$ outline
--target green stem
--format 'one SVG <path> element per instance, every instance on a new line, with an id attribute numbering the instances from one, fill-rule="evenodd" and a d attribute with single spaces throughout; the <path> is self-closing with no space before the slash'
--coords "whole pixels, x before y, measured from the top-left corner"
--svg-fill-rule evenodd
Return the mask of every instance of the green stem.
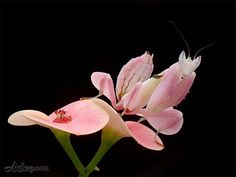
<path id="1" fill-rule="evenodd" d="M 95 168 L 100 161 L 104 156 L 108 150 L 112 147 L 113 144 L 109 144 L 102 142 L 97 152 L 94 157 L 91 161 L 86 168 L 86 172 L 87 172 L 91 173 Z"/>
<path id="2" fill-rule="evenodd" d="M 116 134 L 113 134 L 113 137 L 110 133 L 110 137 L 109 135 L 108 137 L 106 132 L 105 134 L 103 130 L 102 134 L 102 138 L 100 146 L 98 150 L 93 158 L 87 166 L 85 170 L 85 173 L 89 176 L 90 173 L 93 172 L 97 165 L 101 160 L 109 149 L 121 138 L 120 136 L 116 136 Z M 81 175 L 80 177 L 82 177 Z"/>
<path id="3" fill-rule="evenodd" d="M 89 173 L 85 173 L 81 174 L 80 172 L 79 177 L 89 177 Z"/>
<path id="4" fill-rule="evenodd" d="M 85 172 L 85 168 L 79 159 L 77 155 L 74 150 L 70 140 L 70 134 L 66 132 L 61 131 L 54 129 L 52 129 L 53 132 L 55 136 L 67 154 L 73 163 L 75 167 L 79 173 L 79 176 L 83 177 L 87 177 L 85 174 L 84 176 Z"/>

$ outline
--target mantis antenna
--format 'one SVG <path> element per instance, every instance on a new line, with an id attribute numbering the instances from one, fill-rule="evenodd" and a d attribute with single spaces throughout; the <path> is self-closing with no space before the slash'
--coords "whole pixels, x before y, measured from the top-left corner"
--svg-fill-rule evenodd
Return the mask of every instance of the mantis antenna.
<path id="1" fill-rule="evenodd" d="M 213 45 L 214 44 L 216 43 L 214 42 L 211 43 L 199 49 L 194 56 L 193 60 L 194 58 L 195 60 L 195 58 L 199 52 Z"/>
<path id="2" fill-rule="evenodd" d="M 190 56 L 190 49 L 188 44 L 185 38 L 175 23 L 175 22 L 170 20 L 169 22 L 173 24 L 175 28 L 183 40 L 187 47 L 188 51 L 188 57 L 187 58 L 191 57 Z M 199 52 L 213 45 L 214 43 L 215 45 L 214 41 L 213 43 L 211 43 L 199 49 L 194 56 L 193 60 L 194 58 L 195 60 L 195 58 Z"/>
<path id="3" fill-rule="evenodd" d="M 187 46 L 188 52 L 188 57 L 190 57 L 190 49 L 188 44 L 185 38 L 175 23 L 175 22 L 170 20 L 169 22 L 173 24 L 176 30 L 179 34 L 183 40 L 186 46 Z"/>

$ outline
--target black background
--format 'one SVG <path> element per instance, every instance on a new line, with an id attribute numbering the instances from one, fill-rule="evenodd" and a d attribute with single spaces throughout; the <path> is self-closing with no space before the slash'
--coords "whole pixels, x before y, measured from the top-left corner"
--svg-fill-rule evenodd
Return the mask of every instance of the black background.
<path id="1" fill-rule="evenodd" d="M 97 91 L 90 82 L 90 74 L 95 71 L 101 71 L 110 73 L 115 81 L 122 66 L 131 58 L 141 55 L 147 50 L 154 53 L 154 73 L 158 73 L 176 61 L 181 51 L 186 49 L 184 43 L 172 25 L 167 21 L 172 20 L 177 24 L 189 43 L 192 55 L 201 47 L 212 42 L 216 42 L 213 46 L 201 52 L 202 62 L 197 71 L 197 77 L 189 95 L 178 107 L 184 114 L 185 121 L 183 128 L 176 136 L 161 136 L 165 146 L 165 150 L 157 152 L 146 149 L 139 145 L 132 139 L 122 139 L 109 151 L 99 165 L 101 172 L 93 172 L 92 176 L 215 176 L 235 176 L 235 12 L 235 2 L 231 1 L 124 1 L 117 2 L 77 1 L 66 2 L 62 1 L 41 2 L 29 1 L 2 1 L 1 6 L 1 131 L 1 175 L 6 176 L 76 176 L 77 174 L 71 162 L 49 130 L 40 126 L 22 127 L 15 127 L 7 124 L 7 119 L 13 112 L 24 109 L 36 109 L 48 114 L 56 109 L 82 97 L 96 95 Z M 92 135 L 80 137 L 72 136 L 72 142 L 82 161 L 86 164 L 95 152 L 99 144 L 100 132 Z M 36 166 L 50 166 L 50 172 L 20 173 L 4 173 L 4 167 L 11 165 L 14 161 L 18 163 L 23 162 L 27 165 Z"/>

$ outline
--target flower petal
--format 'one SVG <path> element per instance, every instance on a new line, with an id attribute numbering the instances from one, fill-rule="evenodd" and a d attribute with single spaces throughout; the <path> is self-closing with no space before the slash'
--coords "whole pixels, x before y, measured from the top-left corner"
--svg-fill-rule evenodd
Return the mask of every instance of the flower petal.
<path id="1" fill-rule="evenodd" d="M 100 99 L 96 98 L 93 98 L 92 101 L 99 106 L 109 114 L 110 119 L 106 126 L 104 127 L 103 132 L 108 133 L 106 134 L 111 134 L 112 131 L 114 133 L 121 138 L 126 137 L 132 136 L 128 128 L 125 124 L 124 122 L 118 113 L 108 104 L 104 101 Z"/>
<path id="2" fill-rule="evenodd" d="M 141 108 L 145 106 L 150 98 L 153 92 L 159 83 L 160 83 L 161 77 L 160 78 L 156 78 L 152 77 L 142 83 L 140 82 L 136 83 L 136 84 L 129 92 L 125 94 L 122 98 L 114 107 L 117 110 L 123 110 L 124 108 L 128 108 L 130 111 L 125 113 L 131 114 L 135 114 L 139 113 L 140 109 Z M 131 104 L 130 106 L 126 106 L 129 104 Z"/>
<path id="3" fill-rule="evenodd" d="M 142 98 L 140 94 L 142 89 L 142 84 L 141 82 L 137 82 L 135 86 L 129 91 L 126 96 L 122 98 L 122 99 L 124 98 L 123 107 L 129 110 L 129 111 L 133 111 L 134 110 L 138 107 L 141 102 L 141 98 Z"/>
<path id="4" fill-rule="evenodd" d="M 65 106 L 66 107 L 60 108 L 66 112 L 66 116 L 71 116 L 72 120 L 70 122 L 66 123 L 57 123 L 52 121 L 56 118 L 56 113 L 52 113 L 49 117 L 44 114 L 37 111 L 33 111 L 35 113 L 33 114 L 32 115 L 32 111 L 19 111 L 20 112 L 14 114 L 9 118 L 10 122 L 17 119 L 21 119 L 24 121 L 26 120 L 34 122 L 36 124 L 38 124 L 48 128 L 54 128 L 67 132 L 77 135 L 84 135 L 93 133 L 98 131 L 104 127 L 108 122 L 109 121 L 109 117 L 107 113 L 102 109 L 91 101 L 89 100 L 85 100 L 81 101 L 77 101 Z M 20 120 L 16 121 L 20 122 Z"/>
<path id="5" fill-rule="evenodd" d="M 27 116 L 30 117 L 37 117 L 39 119 L 49 119 L 49 117 L 45 114 L 39 111 L 33 110 L 21 110 L 23 111 L 19 111 L 12 114 L 8 119 L 8 123 L 12 125 L 19 126 L 28 126 L 38 124 L 31 120 L 32 119 L 27 118 Z"/>
<path id="6" fill-rule="evenodd" d="M 92 72 L 91 78 L 93 85 L 103 94 L 110 100 L 113 106 L 116 104 L 116 100 L 115 95 L 113 82 L 111 76 L 109 74 L 101 72 L 94 72 L 93 74 Z"/>
<path id="7" fill-rule="evenodd" d="M 163 134 L 170 135 L 176 134 L 181 128 L 183 124 L 183 116 L 182 112 L 172 108 L 173 107 L 169 108 L 168 108 L 156 115 L 153 115 L 145 117 L 146 119 L 150 124 L 152 126 L 159 132 Z"/>
<path id="8" fill-rule="evenodd" d="M 142 115 L 146 113 L 144 112 L 149 112 L 145 109 L 141 109 L 146 105 L 153 93 L 156 88 L 160 82 L 162 77 L 163 76 L 155 76 L 151 78 L 150 78 L 142 83 L 142 85 L 139 90 L 135 97 L 137 97 L 136 99 L 140 101 L 138 103 L 137 101 L 135 108 L 137 109 L 126 111 L 126 114 L 132 115 L 136 114 L 137 115 L 144 116 Z M 126 95 L 122 98 L 121 102 L 123 99 Z"/>
<path id="9" fill-rule="evenodd" d="M 149 149 L 154 150 L 161 150 L 165 147 L 164 146 L 161 140 L 155 132 L 154 132 L 150 129 L 144 125 L 141 124 L 137 122 L 130 121 L 126 121 L 125 123 L 129 128 L 132 133 L 133 138 L 141 145 Z"/>
<path id="10" fill-rule="evenodd" d="M 137 82 L 142 82 L 148 79 L 151 75 L 153 68 L 153 63 L 152 61 L 153 55 L 149 55 L 146 51 L 142 56 L 131 59 L 126 65 L 124 65 L 119 74 L 117 79 L 116 90 L 116 94 L 119 101 L 122 97 L 124 95 L 132 89 Z"/>
<path id="11" fill-rule="evenodd" d="M 162 142 L 158 136 L 152 130 L 145 126 L 139 123 L 135 122 L 127 121 L 129 122 L 124 122 L 117 112 L 108 104 L 102 100 L 97 98 L 92 98 L 93 102 L 95 103 L 105 110 L 109 114 L 110 118 L 110 120 L 103 130 L 103 135 L 104 137 L 108 137 L 116 139 L 120 139 L 124 137 L 132 137 L 141 145 L 149 149 L 155 150 L 159 150 L 163 149 L 163 145 Z"/>
<path id="12" fill-rule="evenodd" d="M 162 77 L 158 78 L 152 77 L 142 83 L 142 90 L 140 91 L 141 93 L 140 92 L 141 96 L 141 101 L 140 106 L 141 108 L 145 106 L 149 100 L 154 91 L 159 84 L 161 80 Z"/>

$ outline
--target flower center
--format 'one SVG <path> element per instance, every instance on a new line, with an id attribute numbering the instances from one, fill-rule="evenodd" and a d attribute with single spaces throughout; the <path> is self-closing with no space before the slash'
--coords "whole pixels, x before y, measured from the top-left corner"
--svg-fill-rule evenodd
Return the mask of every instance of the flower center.
<path id="1" fill-rule="evenodd" d="M 67 111 L 61 110 L 57 110 L 56 112 L 55 110 L 56 117 L 53 121 L 53 122 L 58 123 L 67 123 L 71 122 L 72 119 L 71 116 L 65 116 L 66 112 Z"/>

